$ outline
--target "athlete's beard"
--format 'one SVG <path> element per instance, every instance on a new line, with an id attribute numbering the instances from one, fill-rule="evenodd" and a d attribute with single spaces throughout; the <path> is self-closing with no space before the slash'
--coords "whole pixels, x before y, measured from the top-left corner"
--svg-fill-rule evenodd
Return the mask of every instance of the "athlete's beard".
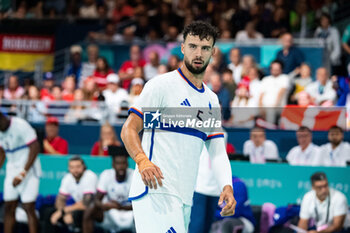
<path id="1" fill-rule="evenodd" d="M 202 74 L 206 69 L 209 63 L 209 59 L 201 68 L 197 68 L 193 67 L 187 59 L 184 59 L 184 63 L 189 71 L 193 74 Z"/>

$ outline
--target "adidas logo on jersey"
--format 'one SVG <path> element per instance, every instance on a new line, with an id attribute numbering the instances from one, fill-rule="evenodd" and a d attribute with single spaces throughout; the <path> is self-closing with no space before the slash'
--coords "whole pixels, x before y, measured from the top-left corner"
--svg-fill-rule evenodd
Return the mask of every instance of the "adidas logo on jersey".
<path id="1" fill-rule="evenodd" d="M 176 233 L 176 232 L 173 227 L 169 227 L 171 228 L 165 233 Z"/>
<path id="2" fill-rule="evenodd" d="M 179 105 L 186 106 L 191 106 L 191 104 L 189 102 L 187 98 Z"/>

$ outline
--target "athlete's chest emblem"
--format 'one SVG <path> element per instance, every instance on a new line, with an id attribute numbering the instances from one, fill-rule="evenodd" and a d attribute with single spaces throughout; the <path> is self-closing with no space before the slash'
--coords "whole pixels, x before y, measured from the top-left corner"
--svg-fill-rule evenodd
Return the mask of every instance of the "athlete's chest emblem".
<path id="1" fill-rule="evenodd" d="M 184 101 L 180 103 L 180 105 L 185 106 L 191 106 L 191 105 L 187 98 L 184 100 L 182 100 Z"/>

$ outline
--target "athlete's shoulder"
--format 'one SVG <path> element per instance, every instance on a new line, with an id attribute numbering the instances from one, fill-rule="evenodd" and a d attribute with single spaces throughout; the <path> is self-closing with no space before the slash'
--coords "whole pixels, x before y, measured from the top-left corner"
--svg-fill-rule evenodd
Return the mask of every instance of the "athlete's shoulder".
<path id="1" fill-rule="evenodd" d="M 177 69 L 163 74 L 160 74 L 156 76 L 147 82 L 147 84 L 158 85 L 164 84 L 172 81 L 179 76 Z"/>
<path id="2" fill-rule="evenodd" d="M 217 104 L 219 104 L 219 101 L 216 93 L 213 92 L 207 85 L 203 83 L 205 89 L 205 93 L 207 94 L 211 101 L 212 101 Z"/>
<path id="3" fill-rule="evenodd" d="M 90 170 L 86 170 L 83 175 L 84 178 L 87 179 L 97 179 L 97 175 L 92 171 Z"/>
<path id="4" fill-rule="evenodd" d="M 111 169 L 107 169 L 103 171 L 100 175 L 100 179 L 105 179 L 111 177 L 115 176 L 114 175 L 114 170 L 112 167 Z"/>

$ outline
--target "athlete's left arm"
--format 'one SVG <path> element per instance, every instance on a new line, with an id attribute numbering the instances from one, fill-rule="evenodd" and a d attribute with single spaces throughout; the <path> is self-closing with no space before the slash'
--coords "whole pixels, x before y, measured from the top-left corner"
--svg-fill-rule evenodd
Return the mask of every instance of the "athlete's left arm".
<path id="1" fill-rule="evenodd" d="M 5 160 L 5 153 L 4 149 L 0 146 L 0 169 L 2 167 Z"/>
<path id="2" fill-rule="evenodd" d="M 219 134 L 210 138 L 212 139 L 207 140 L 205 144 L 208 150 L 212 164 L 212 168 L 217 181 L 218 181 L 221 192 L 222 190 L 220 197 L 218 205 L 222 206 L 225 200 L 226 204 L 222 210 L 220 214 L 223 216 L 229 216 L 234 215 L 235 211 L 236 201 L 233 194 L 232 181 L 232 173 L 231 168 L 225 147 L 225 143 L 223 135 Z"/>

